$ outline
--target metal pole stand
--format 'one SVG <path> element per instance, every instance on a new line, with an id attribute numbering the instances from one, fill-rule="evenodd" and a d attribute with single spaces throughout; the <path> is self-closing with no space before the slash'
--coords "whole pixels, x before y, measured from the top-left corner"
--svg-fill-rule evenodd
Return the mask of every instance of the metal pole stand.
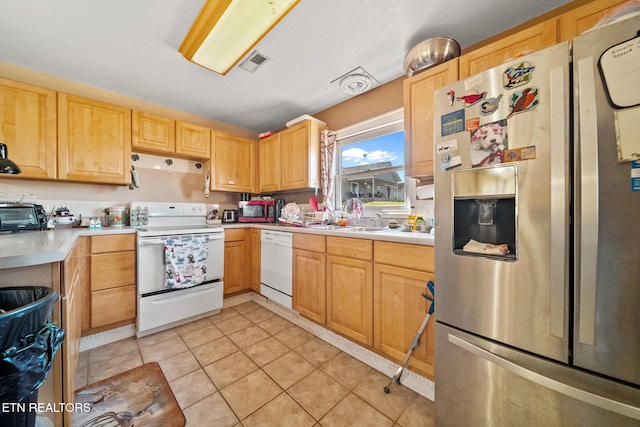
<path id="1" fill-rule="evenodd" d="M 404 371 L 406 365 L 412 353 L 419 344 L 421 335 L 422 335 L 431 316 L 434 311 L 434 301 L 435 295 L 433 282 L 429 281 L 426 285 L 431 296 L 425 293 L 421 294 L 423 297 L 431 302 L 429 309 L 417 333 L 412 341 L 409 349 L 401 365 L 391 379 L 388 385 L 384 387 L 384 392 L 388 394 L 390 393 L 390 387 L 394 381 L 400 384 L 400 379 Z"/>

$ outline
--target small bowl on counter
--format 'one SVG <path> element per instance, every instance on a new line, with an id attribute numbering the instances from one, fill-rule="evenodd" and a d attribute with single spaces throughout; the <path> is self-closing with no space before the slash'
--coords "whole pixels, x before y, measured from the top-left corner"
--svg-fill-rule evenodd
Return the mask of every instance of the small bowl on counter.
<path id="1" fill-rule="evenodd" d="M 400 231 L 405 232 L 412 232 L 413 230 L 412 226 L 409 224 L 400 224 L 399 227 Z"/>

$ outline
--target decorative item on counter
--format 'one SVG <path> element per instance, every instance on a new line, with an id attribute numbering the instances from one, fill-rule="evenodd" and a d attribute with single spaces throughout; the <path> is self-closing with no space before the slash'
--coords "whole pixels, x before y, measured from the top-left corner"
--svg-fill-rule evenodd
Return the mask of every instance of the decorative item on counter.
<path id="1" fill-rule="evenodd" d="M 75 226 L 80 224 L 80 220 L 70 213 L 68 208 L 64 207 L 59 208 L 55 209 L 55 215 L 52 216 L 53 224 L 54 228 L 71 228 Z"/>
<path id="2" fill-rule="evenodd" d="M 359 199 L 354 197 L 346 200 L 343 206 L 343 211 L 349 214 L 353 214 L 356 219 L 360 219 L 362 217 L 364 210 L 363 202 Z"/>
<path id="3" fill-rule="evenodd" d="M 106 214 L 107 226 L 120 227 L 126 226 L 126 221 L 127 217 L 126 212 L 127 211 L 125 207 L 114 207 L 110 208 L 107 208 L 102 211 Z"/>
<path id="4" fill-rule="evenodd" d="M 219 224 L 223 221 L 222 220 L 219 216 L 219 209 L 215 208 L 214 209 L 210 211 L 207 215 L 206 223 L 209 224 Z"/>
<path id="5" fill-rule="evenodd" d="M 417 216 L 415 215 L 408 215 L 408 224 L 411 228 L 412 232 L 414 230 L 416 230 L 416 222 Z"/>
<path id="6" fill-rule="evenodd" d="M 88 228 L 93 229 L 99 229 L 103 227 L 101 218 L 99 217 L 91 217 L 89 220 Z"/>
<path id="7" fill-rule="evenodd" d="M 318 206 L 318 201 L 316 196 L 312 196 L 309 200 L 309 204 L 314 211 L 314 212 L 318 212 L 319 211 Z"/>
<path id="8" fill-rule="evenodd" d="M 130 225 L 133 227 L 140 226 L 144 226 L 148 224 L 148 207 L 137 206 L 136 208 L 132 207 L 130 211 Z"/>

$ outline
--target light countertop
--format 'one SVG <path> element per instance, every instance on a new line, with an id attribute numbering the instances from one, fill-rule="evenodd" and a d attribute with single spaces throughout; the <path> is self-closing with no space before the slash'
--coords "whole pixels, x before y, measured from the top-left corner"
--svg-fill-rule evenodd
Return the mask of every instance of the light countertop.
<path id="1" fill-rule="evenodd" d="M 130 227 L 107 227 L 100 229 L 76 228 L 61 229 L 42 231 L 25 231 L 16 233 L 0 234 L 0 269 L 22 267 L 63 261 L 71 251 L 79 236 L 84 236 L 135 233 L 135 229 Z M 433 246 L 434 242 L 434 236 L 426 233 L 404 232 L 392 230 L 376 231 L 357 231 L 349 228 L 343 229 L 305 228 L 270 224 L 244 223 L 223 224 L 223 228 L 256 228 L 289 232 L 354 238 L 420 245 Z"/>
<path id="2" fill-rule="evenodd" d="M 79 236 L 114 234 L 135 233 L 135 229 L 128 227 L 106 227 L 101 229 L 71 228 L 40 231 L 23 231 L 15 233 L 0 233 L 0 269 L 20 267 L 63 261 L 73 248 Z"/>
<path id="3" fill-rule="evenodd" d="M 252 223 L 236 223 L 232 224 L 222 224 L 223 228 L 256 228 L 286 232 L 311 234 L 366 239 L 418 245 L 434 246 L 434 235 L 428 233 L 412 232 L 405 232 L 394 230 L 370 231 L 357 231 L 349 227 L 332 229 L 320 228 L 309 228 L 270 224 Z"/>

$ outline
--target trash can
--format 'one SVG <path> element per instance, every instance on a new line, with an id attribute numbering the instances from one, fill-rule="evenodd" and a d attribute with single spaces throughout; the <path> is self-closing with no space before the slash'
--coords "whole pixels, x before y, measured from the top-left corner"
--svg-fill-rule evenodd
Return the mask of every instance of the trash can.
<path id="1" fill-rule="evenodd" d="M 51 321 L 51 313 L 59 295 L 52 288 L 37 286 L 0 288 L 0 427 L 34 427 L 37 413 L 36 406 L 38 390 L 47 378 L 52 366 L 54 357 L 64 338 L 64 331 L 55 326 Z"/>

